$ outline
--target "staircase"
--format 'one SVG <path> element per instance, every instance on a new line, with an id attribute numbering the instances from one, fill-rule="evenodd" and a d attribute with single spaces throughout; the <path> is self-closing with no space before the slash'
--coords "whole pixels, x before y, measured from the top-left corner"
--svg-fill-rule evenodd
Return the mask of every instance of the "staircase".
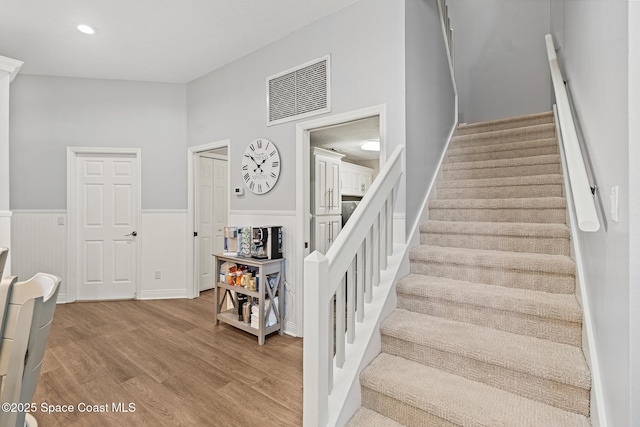
<path id="1" fill-rule="evenodd" d="M 382 352 L 360 375 L 362 405 L 347 425 L 354 426 L 589 426 L 590 373 L 581 349 L 582 313 L 575 295 L 575 266 L 570 257 L 570 238 L 562 180 L 562 172 L 552 112 L 487 122 L 459 125 L 450 145 L 437 187 L 437 197 L 429 202 L 429 220 L 420 226 L 421 244 L 410 251 L 411 273 L 397 284 L 398 308 L 381 324 Z"/>

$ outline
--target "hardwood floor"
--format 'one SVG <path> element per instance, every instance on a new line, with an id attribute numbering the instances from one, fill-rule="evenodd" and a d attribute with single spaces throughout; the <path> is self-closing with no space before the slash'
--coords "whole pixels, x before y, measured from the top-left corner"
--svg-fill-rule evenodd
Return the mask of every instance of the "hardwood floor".
<path id="1" fill-rule="evenodd" d="M 267 338 L 264 346 L 259 346 L 256 337 L 226 325 L 214 326 L 213 291 L 208 291 L 196 300 L 126 301 L 63 304 L 57 306 L 39 383 L 33 400 L 38 409 L 34 414 L 40 427 L 99 426 L 302 426 L 302 339 L 272 334 Z M 42 413 L 43 405 L 73 405 L 74 412 Z M 78 412 L 83 406 L 100 405 L 95 408 L 109 411 L 100 413 Z M 136 407 L 132 412 L 115 412 L 113 406 L 121 403 L 128 409 L 130 403 Z"/>

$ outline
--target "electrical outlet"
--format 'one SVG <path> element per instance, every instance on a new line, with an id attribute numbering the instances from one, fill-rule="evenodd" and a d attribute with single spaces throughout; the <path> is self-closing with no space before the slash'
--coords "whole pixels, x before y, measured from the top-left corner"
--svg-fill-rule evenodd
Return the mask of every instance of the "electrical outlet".
<path id="1" fill-rule="evenodd" d="M 161 279 L 161 271 L 155 271 L 155 279 Z"/>

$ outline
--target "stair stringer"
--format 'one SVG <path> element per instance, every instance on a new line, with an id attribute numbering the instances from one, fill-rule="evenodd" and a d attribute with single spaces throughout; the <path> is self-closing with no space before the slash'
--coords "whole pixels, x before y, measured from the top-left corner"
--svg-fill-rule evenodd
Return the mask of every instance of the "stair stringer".
<path id="1" fill-rule="evenodd" d="M 562 142 L 562 138 L 558 123 L 557 111 L 554 104 L 554 120 L 556 124 L 556 133 L 560 147 L 560 155 L 563 174 L 563 185 L 566 196 L 567 206 L 567 223 L 570 228 L 571 235 L 570 246 L 570 257 L 575 262 L 576 278 L 576 297 L 583 313 L 582 330 L 582 349 L 591 373 L 592 382 L 591 386 L 590 407 L 591 416 L 590 417 L 593 427 L 608 427 L 605 404 L 597 351 L 595 340 L 594 330 L 586 284 L 587 280 L 580 248 L 580 236 L 573 198 L 569 181 L 566 160 Z"/>

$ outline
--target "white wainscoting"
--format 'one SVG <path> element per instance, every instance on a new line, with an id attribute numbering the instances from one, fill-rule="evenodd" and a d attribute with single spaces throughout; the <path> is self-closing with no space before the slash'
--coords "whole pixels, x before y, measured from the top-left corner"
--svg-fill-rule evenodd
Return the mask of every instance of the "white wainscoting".
<path id="1" fill-rule="evenodd" d="M 142 246 L 142 258 L 140 264 L 142 281 L 138 299 L 185 298 L 187 294 L 185 281 L 186 273 L 186 250 L 187 240 L 186 221 L 187 215 L 186 210 L 143 210 L 138 240 Z M 21 281 L 31 277 L 38 272 L 45 272 L 60 276 L 62 281 L 58 299 L 59 303 L 67 302 L 67 226 L 66 210 L 15 210 L 13 214 L 11 225 L 12 243 L 11 251 L 12 257 L 12 274 L 18 276 Z M 155 279 L 155 271 L 161 271 L 161 279 Z"/>
<path id="2" fill-rule="evenodd" d="M 67 219 L 65 210 L 14 210 L 11 224 L 12 244 L 10 251 L 12 255 L 12 274 L 18 276 L 18 280 L 27 280 L 37 273 L 42 272 L 57 275 L 62 279 L 58 296 L 58 303 L 67 302 L 67 232 L 66 227 Z"/>
<path id="3" fill-rule="evenodd" d="M 0 247 L 4 247 L 11 248 L 11 225 L 12 215 L 13 215 L 11 211 L 0 211 Z M 6 263 L 3 272 L 4 276 L 12 275 L 11 272 L 12 271 L 11 264 L 11 251 L 7 256 Z"/>
<path id="4" fill-rule="evenodd" d="M 229 226 L 283 226 L 283 245 L 285 262 L 286 296 L 285 302 L 286 306 L 285 311 L 286 315 L 285 320 L 285 333 L 295 336 L 299 336 L 298 331 L 298 320 L 296 315 L 297 307 L 302 307 L 303 302 L 300 298 L 302 295 L 296 292 L 296 282 L 295 284 L 297 259 L 302 251 L 295 251 L 296 233 L 296 211 L 231 211 L 229 218 Z"/>
<path id="5" fill-rule="evenodd" d="M 141 283 L 139 299 L 156 299 L 187 298 L 186 280 L 187 274 L 186 256 L 188 238 L 187 231 L 187 210 L 142 210 L 142 223 L 139 233 L 139 238 L 142 245 Z M 160 272 L 160 279 L 155 279 L 156 271 Z"/>

